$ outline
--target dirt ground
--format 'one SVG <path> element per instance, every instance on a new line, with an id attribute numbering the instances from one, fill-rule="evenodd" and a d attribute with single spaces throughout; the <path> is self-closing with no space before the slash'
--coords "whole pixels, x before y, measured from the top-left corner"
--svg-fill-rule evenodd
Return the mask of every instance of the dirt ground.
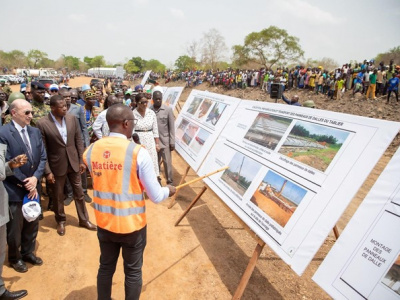
<path id="1" fill-rule="evenodd" d="M 212 191 L 208 190 L 178 227 L 173 225 L 204 185 L 199 182 L 181 190 L 176 204 L 168 210 L 168 200 L 156 206 L 147 199 L 148 232 L 143 269 L 143 290 L 141 299 L 186 299 L 231 299 L 256 245 L 255 241 Z M 3 277 L 7 288 L 11 290 L 27 289 L 29 294 L 25 299 L 96 299 L 96 279 L 99 257 L 99 249 L 96 233 L 79 227 L 74 205 L 66 207 L 67 218 L 66 235 L 61 237 L 57 235 L 54 214 L 49 211 L 44 211 L 44 220 L 40 221 L 36 254 L 44 260 L 44 264 L 40 267 L 28 265 L 29 271 L 23 274 L 16 272 L 5 263 Z M 263 250 L 242 299 L 331 299 L 328 295 L 310 279 L 336 240 L 331 232 L 302 276 L 296 275 L 267 245 Z M 318 108 L 390 120 L 399 121 L 399 104 L 394 101 L 386 106 L 384 98 L 377 101 L 345 98 L 338 102 L 306 92 L 298 92 L 302 102 L 308 99 L 313 99 Z M 398 135 L 365 182 L 337 224 L 339 229 L 343 229 L 399 145 L 400 140 Z M 241 98 L 273 102 L 266 94 L 257 89 L 227 91 L 219 87 L 210 87 L 203 83 L 198 89 L 225 94 Z M 122 262 L 120 258 L 113 280 L 113 299 L 124 299 L 124 279 Z M 175 184 L 179 182 L 187 166 L 186 162 L 174 152 L 173 159 Z M 78 86 L 89 82 L 90 78 L 80 77 L 71 81 L 70 86 Z M 182 106 L 190 92 L 190 89 L 186 89 L 179 100 Z M 92 207 L 88 205 L 91 221 L 95 221 Z M 197 177 L 191 170 L 186 180 L 191 180 Z M 171 82 L 167 86 L 178 86 L 183 84 Z M 47 208 L 47 198 L 43 205 Z"/>

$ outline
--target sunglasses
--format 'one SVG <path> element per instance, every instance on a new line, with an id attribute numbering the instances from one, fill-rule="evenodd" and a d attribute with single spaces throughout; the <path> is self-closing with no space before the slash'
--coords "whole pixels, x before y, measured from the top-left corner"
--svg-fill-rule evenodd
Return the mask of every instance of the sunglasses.
<path id="1" fill-rule="evenodd" d="M 53 94 L 53 92 L 57 93 L 59 91 L 57 90 L 50 90 L 50 92 L 52 92 Z"/>
<path id="2" fill-rule="evenodd" d="M 34 111 L 25 111 L 24 114 L 27 115 L 32 114 L 32 117 L 34 115 Z"/>
<path id="3" fill-rule="evenodd" d="M 25 92 L 25 94 L 31 94 L 31 92 Z"/>

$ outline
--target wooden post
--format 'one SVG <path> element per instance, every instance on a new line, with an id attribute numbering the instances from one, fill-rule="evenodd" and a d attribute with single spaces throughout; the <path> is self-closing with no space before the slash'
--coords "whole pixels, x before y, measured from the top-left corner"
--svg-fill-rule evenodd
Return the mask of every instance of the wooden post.
<path id="1" fill-rule="evenodd" d="M 240 300 L 242 296 L 250 278 L 253 272 L 259 257 L 266 243 L 262 242 L 258 242 L 256 247 L 251 258 L 247 267 L 242 277 L 238 286 L 232 299 L 235 300 Z"/>
<path id="2" fill-rule="evenodd" d="M 204 185 L 202 189 L 192 201 L 189 205 L 187 209 L 185 211 L 176 222 L 175 225 L 176 226 L 178 226 L 181 221 L 188 213 L 191 209 L 196 203 L 207 189 L 206 185 L 205 187 Z"/>
<path id="3" fill-rule="evenodd" d="M 168 209 L 172 208 L 175 203 L 175 200 L 177 196 L 179 190 L 177 190 L 175 194 L 171 198 L 170 205 L 169 203 Z M 182 177 L 180 182 L 179 185 L 181 185 L 184 181 L 190 169 L 190 166 L 187 166 L 185 173 Z"/>
<path id="4" fill-rule="evenodd" d="M 339 231 L 337 227 L 337 226 L 336 224 L 333 228 L 333 230 L 336 240 L 338 240 L 339 236 L 340 236 Z"/>

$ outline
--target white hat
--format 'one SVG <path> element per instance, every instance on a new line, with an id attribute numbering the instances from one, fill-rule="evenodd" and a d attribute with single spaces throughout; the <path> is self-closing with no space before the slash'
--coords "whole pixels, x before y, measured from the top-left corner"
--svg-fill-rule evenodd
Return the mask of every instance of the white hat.
<path id="1" fill-rule="evenodd" d="M 59 90 L 59 86 L 56 84 L 51 84 L 49 87 L 50 92 L 52 90 L 57 90 L 58 91 Z"/>
<path id="2" fill-rule="evenodd" d="M 52 96 L 46 92 L 45 95 L 45 99 L 48 99 Z"/>
<path id="3" fill-rule="evenodd" d="M 38 197 L 33 199 L 29 199 L 28 194 L 24 196 L 22 208 L 22 213 L 25 219 L 29 222 L 36 220 L 39 216 L 41 212 L 41 208 L 39 202 L 39 195 Z"/>

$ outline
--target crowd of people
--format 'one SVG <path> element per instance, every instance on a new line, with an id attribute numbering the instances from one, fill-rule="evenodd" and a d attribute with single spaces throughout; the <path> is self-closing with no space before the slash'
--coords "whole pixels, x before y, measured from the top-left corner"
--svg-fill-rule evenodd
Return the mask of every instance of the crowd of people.
<path id="1" fill-rule="evenodd" d="M 144 250 L 146 243 L 146 222 L 143 192 L 154 202 L 158 203 L 174 194 L 171 153 L 175 147 L 175 127 L 172 109 L 162 103 L 163 90 L 156 86 L 151 93 L 144 91 L 142 86 L 138 85 L 133 89 L 121 82 L 106 84 L 99 82 L 74 88 L 65 83 L 44 85 L 37 81 L 21 84 L 20 91 L 9 94 L 0 89 L 1 124 L 0 129 L 0 194 L 5 195 L 0 206 L 0 278 L 6 251 L 8 251 L 8 262 L 16 272 L 23 273 L 28 272 L 27 263 L 37 266 L 43 265 L 43 260 L 34 252 L 40 221 L 43 217 L 40 199 L 47 195 L 48 201 L 47 209 L 54 212 L 56 233 L 61 236 L 65 236 L 67 219 L 65 207 L 74 201 L 80 227 L 97 232 L 100 245 L 100 265 L 97 278 L 98 299 L 111 299 L 112 279 L 121 247 L 122 249 L 126 275 L 125 290 L 127 299 L 139 299 L 142 284 L 141 271 Z M 28 294 L 26 290 L 12 292 L 5 289 L 4 282 L 0 279 L 0 299 L 19 299 Z M 97 226 L 90 221 L 86 204 L 93 202 Z M 162 161 L 164 167 L 166 184 L 163 188 L 159 168 Z M 93 196 L 89 196 L 87 178 L 92 178 Z"/>
<path id="2" fill-rule="evenodd" d="M 352 95 L 360 93 L 367 98 L 375 99 L 379 96 L 387 96 L 388 103 L 392 92 L 398 101 L 398 89 L 400 73 L 400 65 L 395 65 L 392 59 L 387 66 L 384 62 L 380 62 L 376 67 L 374 60 L 365 60 L 361 63 L 350 64 L 345 64 L 340 68 L 329 70 L 325 69 L 321 66 L 315 67 L 306 67 L 299 65 L 293 68 L 289 68 L 279 67 L 275 70 L 264 68 L 257 70 L 243 70 L 237 69 L 217 70 L 215 71 L 191 70 L 179 72 L 171 71 L 166 71 L 163 75 L 165 82 L 176 81 L 185 81 L 187 87 L 195 87 L 203 82 L 207 82 L 213 86 L 221 86 L 227 89 L 244 89 L 248 87 L 257 87 L 270 94 L 270 88 L 272 83 L 280 83 L 284 90 L 297 89 L 303 89 L 315 92 L 317 94 L 322 94 L 332 99 L 340 100 L 345 91 L 351 91 Z"/>

